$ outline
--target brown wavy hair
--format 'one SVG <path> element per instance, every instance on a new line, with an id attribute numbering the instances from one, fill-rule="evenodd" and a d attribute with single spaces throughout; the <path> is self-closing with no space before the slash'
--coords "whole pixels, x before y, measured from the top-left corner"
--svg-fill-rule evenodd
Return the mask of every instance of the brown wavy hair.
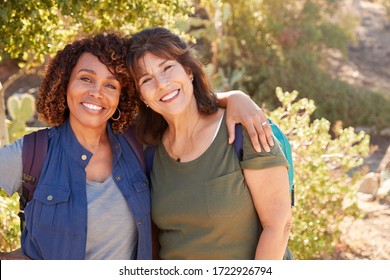
<path id="1" fill-rule="evenodd" d="M 67 88 L 72 71 L 82 54 L 87 52 L 97 57 L 102 64 L 106 65 L 112 73 L 121 84 L 121 92 L 118 107 L 121 112 L 119 120 L 115 121 L 109 120 L 111 127 L 115 133 L 122 132 L 132 124 L 137 111 L 135 96 L 134 83 L 130 76 L 125 62 L 126 56 L 126 51 L 123 37 L 115 33 L 102 33 L 97 35 L 82 38 L 66 45 L 64 49 L 59 51 L 50 61 L 46 69 L 44 78 L 39 90 L 37 101 L 37 110 L 39 118 L 47 124 L 51 126 L 58 126 L 63 124 L 69 117 L 69 110 L 66 97 Z"/>
<path id="2" fill-rule="evenodd" d="M 193 54 L 190 47 L 177 35 L 167 29 L 160 27 L 154 28 L 147 28 L 135 34 L 127 40 L 128 52 L 126 63 L 134 80 L 135 87 L 137 92 L 137 104 L 139 107 L 139 114 L 135 123 L 135 128 L 137 139 L 146 144 L 155 144 L 159 143 L 168 124 L 163 117 L 149 108 L 142 102 L 139 90 L 138 80 L 143 71 L 138 64 L 138 60 L 146 55 L 146 53 L 151 53 L 161 58 L 171 60 L 175 60 L 181 64 L 185 70 L 193 72 L 193 82 L 194 94 L 200 114 L 209 115 L 214 113 L 218 110 L 217 99 L 213 91 L 207 75 L 204 70 L 203 64 Z"/>

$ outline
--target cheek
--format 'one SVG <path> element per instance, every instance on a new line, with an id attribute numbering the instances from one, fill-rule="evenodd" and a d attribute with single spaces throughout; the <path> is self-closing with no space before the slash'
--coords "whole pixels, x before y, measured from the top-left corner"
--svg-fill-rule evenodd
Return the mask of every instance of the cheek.
<path id="1" fill-rule="evenodd" d="M 140 99 L 145 102 L 148 103 L 150 102 L 152 98 L 152 94 L 150 90 L 146 87 L 143 87 L 140 91 Z"/>
<path id="2" fill-rule="evenodd" d="M 109 97 L 111 105 L 117 107 L 118 103 L 119 105 L 120 97 L 121 93 L 120 92 L 117 92 L 110 94 Z"/>

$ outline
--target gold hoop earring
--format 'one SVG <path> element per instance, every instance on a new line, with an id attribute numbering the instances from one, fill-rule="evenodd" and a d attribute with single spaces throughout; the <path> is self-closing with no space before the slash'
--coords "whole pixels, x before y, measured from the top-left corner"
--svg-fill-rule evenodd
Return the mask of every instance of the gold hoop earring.
<path id="1" fill-rule="evenodd" d="M 121 112 L 119 108 L 116 108 L 116 110 L 114 114 L 113 114 L 111 118 L 114 122 L 115 121 L 119 120 L 121 116 Z M 118 116 L 116 117 L 113 116 L 117 113 Z"/>

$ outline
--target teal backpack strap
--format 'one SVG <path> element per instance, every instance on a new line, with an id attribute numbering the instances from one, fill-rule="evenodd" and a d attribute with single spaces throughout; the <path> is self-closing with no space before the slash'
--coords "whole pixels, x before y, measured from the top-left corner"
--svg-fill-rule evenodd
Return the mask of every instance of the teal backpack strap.
<path id="1" fill-rule="evenodd" d="M 276 124 L 271 121 L 273 120 L 268 119 L 274 135 L 276 137 L 280 144 L 286 158 L 289 164 L 288 174 L 289 180 L 290 189 L 292 205 L 293 207 L 295 203 L 294 190 L 294 168 L 292 156 L 292 152 L 291 145 L 287 137 L 286 136 Z"/>
<path id="2" fill-rule="evenodd" d="M 292 152 L 290 143 L 288 139 L 278 126 L 269 119 L 268 119 L 273 133 L 276 138 L 280 144 L 284 154 L 289 164 L 288 174 L 291 198 L 291 204 L 293 207 L 295 203 L 294 190 L 294 169 L 292 157 Z M 240 160 L 242 160 L 243 154 L 243 143 L 242 128 L 241 124 L 236 124 L 235 135 L 234 147 L 238 156 Z"/>

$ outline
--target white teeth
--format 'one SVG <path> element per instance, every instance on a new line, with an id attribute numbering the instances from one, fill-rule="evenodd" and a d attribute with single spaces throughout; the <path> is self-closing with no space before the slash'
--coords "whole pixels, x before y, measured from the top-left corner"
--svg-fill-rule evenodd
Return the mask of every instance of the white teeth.
<path id="1" fill-rule="evenodd" d="M 160 99 L 163 101 L 166 101 L 172 98 L 178 94 L 178 90 L 175 91 L 167 95 Z"/>
<path id="2" fill-rule="evenodd" d="M 92 104 L 87 103 L 83 103 L 83 107 L 84 106 L 90 109 L 95 110 L 101 110 L 102 108 L 103 107 Z"/>

